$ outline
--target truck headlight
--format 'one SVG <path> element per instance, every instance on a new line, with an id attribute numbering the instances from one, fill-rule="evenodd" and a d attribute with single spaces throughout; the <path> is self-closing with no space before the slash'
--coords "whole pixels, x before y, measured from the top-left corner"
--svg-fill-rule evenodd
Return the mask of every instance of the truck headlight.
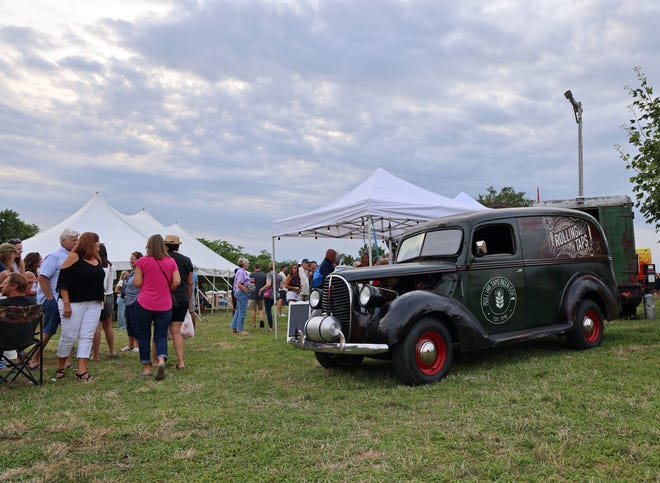
<path id="1" fill-rule="evenodd" d="M 385 299 L 380 290 L 372 285 L 366 284 L 360 289 L 359 296 L 359 302 L 362 307 L 367 308 L 378 306 L 384 304 Z"/>
<path id="2" fill-rule="evenodd" d="M 322 294 L 321 290 L 315 289 L 313 289 L 310 294 L 309 299 L 309 303 L 311 308 L 313 309 L 317 309 L 321 307 L 322 299 Z"/>

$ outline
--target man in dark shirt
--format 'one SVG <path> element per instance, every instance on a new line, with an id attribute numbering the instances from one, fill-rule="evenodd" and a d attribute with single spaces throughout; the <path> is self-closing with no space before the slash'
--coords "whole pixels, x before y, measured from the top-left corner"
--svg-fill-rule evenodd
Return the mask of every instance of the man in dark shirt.
<path id="1" fill-rule="evenodd" d="M 181 326 L 188 312 L 190 301 L 193 295 L 193 274 L 194 268 L 190 258 L 178 252 L 181 241 L 179 236 L 171 234 L 167 234 L 164 239 L 165 246 L 169 256 L 173 258 L 176 262 L 181 279 L 181 284 L 173 291 L 173 296 L 177 303 L 172 306 L 172 317 L 170 327 L 173 345 L 177 358 L 176 369 L 185 369 L 184 354 L 184 341 L 181 331 Z"/>
<path id="2" fill-rule="evenodd" d="M 261 265 L 255 262 L 254 270 L 250 275 L 250 281 L 251 285 L 248 297 L 248 311 L 252 312 L 253 327 L 256 327 L 256 319 L 257 309 L 259 310 L 260 316 L 260 327 L 264 329 L 264 303 L 261 289 L 266 285 L 266 274 L 261 271 Z"/>

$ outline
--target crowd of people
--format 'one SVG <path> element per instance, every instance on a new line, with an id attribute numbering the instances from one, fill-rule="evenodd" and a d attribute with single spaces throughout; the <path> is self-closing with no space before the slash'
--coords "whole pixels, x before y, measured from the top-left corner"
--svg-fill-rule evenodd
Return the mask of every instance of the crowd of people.
<path id="1" fill-rule="evenodd" d="M 265 328 L 264 311 L 266 316 L 269 331 L 273 330 L 273 307 L 277 298 L 277 316 L 285 316 L 283 308 L 291 302 L 308 301 L 310 293 L 312 288 L 321 287 L 326 276 L 332 272 L 337 264 L 337 254 L 335 250 L 328 249 L 321 264 L 304 258 L 298 263 L 281 265 L 279 273 L 275 271 L 275 264 L 271 261 L 268 274 L 262 273 L 260 264 L 255 264 L 252 272 L 248 272 L 249 262 L 246 258 L 240 258 L 238 262 L 238 268 L 235 273 L 232 293 L 233 299 L 234 312 L 231 324 L 232 333 L 239 335 L 249 335 L 244 329 L 246 315 L 250 310 L 253 328 L 257 329 L 257 313 L 259 313 L 259 328 Z"/>
<path id="2" fill-rule="evenodd" d="M 181 327 L 187 315 L 195 310 L 193 288 L 196 282 L 192 260 L 178 251 L 181 244 L 179 236 L 155 234 L 148 238 L 145 255 L 138 251 L 130 254 L 130 270 L 123 271 L 114 285 L 117 275 L 109 259 L 106 247 L 96 233 L 66 229 L 59 235 L 60 246 L 43 258 L 39 253 L 29 253 L 23 259 L 21 240 L 13 239 L 0 245 L 0 284 L 3 304 L 41 305 L 44 318 L 42 347 L 36 351 L 29 363 L 32 368 L 40 367 L 43 350 L 61 325 L 61 333 L 57 348 L 57 365 L 53 380 L 65 379 L 72 366 L 72 352 L 76 350 L 75 377 L 81 381 L 89 381 L 94 377 L 89 370 L 89 361 L 99 361 L 103 335 L 107 344 L 109 357 L 117 357 L 113 327 L 113 314 L 116 300 L 117 327 L 127 331 L 128 343 L 120 352 L 138 352 L 143 376 L 164 379 L 170 337 L 176 357 L 175 369 L 185 369 L 184 342 Z M 321 286 L 325 277 L 334 270 L 337 263 L 337 251 L 328 249 L 320 265 L 305 258 L 298 263 L 283 264 L 278 272 L 272 261 L 266 274 L 258 263 L 249 271 L 249 260 L 240 257 L 233 281 L 233 316 L 230 326 L 234 334 L 245 335 L 245 317 L 250 313 L 253 326 L 273 330 L 273 315 L 284 316 L 284 306 L 291 302 L 308 300 L 312 288 Z M 13 360 L 20 355 L 11 353 L 7 357 Z"/>
<path id="3" fill-rule="evenodd" d="M 114 345 L 113 316 L 116 295 L 117 299 L 117 318 L 127 330 L 128 344 L 121 352 L 139 352 L 143 377 L 151 376 L 154 368 L 156 381 L 164 379 L 169 333 L 177 358 L 176 369 L 185 369 L 183 337 L 180 328 L 189 311 L 194 310 L 193 297 L 193 266 L 191 260 L 178 252 L 181 241 L 177 235 L 152 235 L 147 241 L 145 257 L 138 251 L 132 253 L 130 259 L 131 269 L 122 273 L 117 284 L 113 287 L 116 274 L 98 234 L 91 232 L 80 233 L 66 228 L 60 235 L 60 246 L 42 259 L 38 253 L 31 253 L 22 258 L 22 244 L 20 240 L 11 240 L 0 245 L 0 284 L 3 305 L 41 305 L 44 318 L 42 346 L 28 363 L 35 369 L 41 364 L 42 351 L 61 325 L 61 333 L 57 349 L 57 365 L 54 380 L 67 378 L 67 370 L 72 368 L 71 355 L 77 344 L 75 376 L 78 380 L 87 381 L 94 378 L 89 371 L 89 360 L 98 360 L 103 333 L 107 343 L 110 357 L 118 357 Z M 10 353 L 4 355 L 13 360 L 21 355 Z"/>

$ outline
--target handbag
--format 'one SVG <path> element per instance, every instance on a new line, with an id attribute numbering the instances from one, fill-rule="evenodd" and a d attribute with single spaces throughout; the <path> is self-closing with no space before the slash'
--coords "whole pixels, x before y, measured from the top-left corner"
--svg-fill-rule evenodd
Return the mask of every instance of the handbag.
<path id="1" fill-rule="evenodd" d="M 180 306 L 173 292 L 169 292 L 171 293 L 172 305 L 172 307 L 176 308 Z M 161 271 L 167 282 L 168 288 L 170 285 L 170 281 L 167 277 L 165 272 L 159 262 L 157 260 L 157 264 L 158 264 Z"/>
<path id="2" fill-rule="evenodd" d="M 183 338 L 193 338 L 195 334 L 194 325 L 192 319 L 191 313 L 187 312 L 183 322 L 182 323 L 180 331 Z"/>

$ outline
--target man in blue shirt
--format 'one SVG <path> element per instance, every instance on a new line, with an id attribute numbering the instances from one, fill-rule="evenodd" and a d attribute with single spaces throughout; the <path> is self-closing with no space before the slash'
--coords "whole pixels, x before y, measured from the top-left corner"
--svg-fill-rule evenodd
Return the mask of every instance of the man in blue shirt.
<path id="1" fill-rule="evenodd" d="M 316 270 L 313 277 L 312 282 L 312 288 L 319 288 L 323 286 L 323 282 L 327 275 L 328 275 L 334 271 L 337 255 L 336 251 L 332 249 L 328 249 L 323 260 Z"/>
<path id="2" fill-rule="evenodd" d="M 45 257 L 42 262 L 38 279 L 37 296 L 37 301 L 42 307 L 44 317 L 43 338 L 43 344 L 41 349 L 37 350 L 31 361 L 30 366 L 37 366 L 40 360 L 42 351 L 50 339 L 56 332 L 58 327 L 61 323 L 57 299 L 59 295 L 56 289 L 61 266 L 64 261 L 78 241 L 79 234 L 76 230 L 66 229 L 60 234 L 60 247 Z"/>

